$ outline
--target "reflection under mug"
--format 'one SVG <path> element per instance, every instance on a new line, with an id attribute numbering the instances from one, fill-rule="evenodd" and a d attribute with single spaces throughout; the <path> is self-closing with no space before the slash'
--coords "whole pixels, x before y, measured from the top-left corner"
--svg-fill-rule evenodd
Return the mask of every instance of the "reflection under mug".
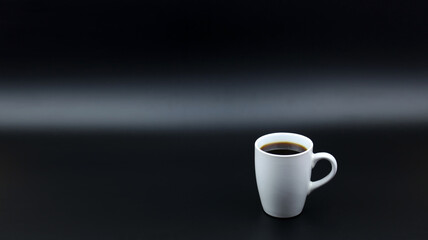
<path id="1" fill-rule="evenodd" d="M 262 136 L 255 141 L 255 170 L 258 189 L 263 209 L 269 215 L 280 218 L 287 218 L 297 216 L 302 212 L 306 199 L 307 195 L 315 189 L 323 185 L 332 179 L 337 171 L 337 163 L 334 157 L 328 153 L 313 153 L 313 143 L 309 138 L 299 134 L 291 133 L 273 133 Z M 277 154 L 273 151 L 270 153 L 261 149 L 267 145 L 273 145 L 279 143 L 289 143 L 301 146 L 304 150 L 290 154 Z M 327 159 L 331 164 L 332 168 L 329 174 L 323 178 L 314 182 L 310 181 L 312 169 L 320 159 Z"/>

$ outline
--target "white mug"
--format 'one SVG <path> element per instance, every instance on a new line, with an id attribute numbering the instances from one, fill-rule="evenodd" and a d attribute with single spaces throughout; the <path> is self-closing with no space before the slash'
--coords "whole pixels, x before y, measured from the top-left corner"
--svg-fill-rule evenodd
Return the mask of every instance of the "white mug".
<path id="1" fill-rule="evenodd" d="M 258 189 L 263 209 L 269 215 L 280 218 L 287 218 L 297 216 L 302 212 L 306 199 L 307 195 L 317 188 L 323 185 L 332 179 L 336 173 L 337 169 L 337 163 L 334 157 L 328 153 L 313 153 L 313 144 L 311 140 L 305 136 L 293 133 L 273 133 L 262 136 L 255 141 L 255 170 Z M 277 142 L 287 142 L 296 143 L 306 148 L 306 150 L 297 154 L 287 155 L 279 155 L 266 152 L 261 149 L 264 145 Z M 330 173 L 319 181 L 311 182 L 311 170 L 320 159 L 325 159 L 329 161 L 332 167 Z"/>

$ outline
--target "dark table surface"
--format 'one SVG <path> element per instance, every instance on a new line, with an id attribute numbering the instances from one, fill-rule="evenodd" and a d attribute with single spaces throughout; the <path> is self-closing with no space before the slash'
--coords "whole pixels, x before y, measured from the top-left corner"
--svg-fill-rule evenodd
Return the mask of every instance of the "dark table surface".
<path id="1" fill-rule="evenodd" d="M 299 129 L 293 129 L 313 139 L 315 152 L 324 151 L 332 153 L 338 161 L 338 173 L 333 180 L 309 196 L 302 214 L 292 219 L 278 219 L 267 216 L 262 210 L 256 186 L 253 161 L 253 144 L 256 138 L 271 131 L 262 130 L 203 132 L 190 132 L 182 131 L 153 133 L 145 132 L 92 133 L 60 132 L 17 133 L 5 132 L 0 134 L 0 239 L 266 239 L 428 239 L 427 217 L 428 211 L 428 182 L 427 127 L 394 127 L 371 128 Z M 314 168 L 312 179 L 318 179 L 328 173 L 330 166 L 326 161 L 322 161 Z"/>

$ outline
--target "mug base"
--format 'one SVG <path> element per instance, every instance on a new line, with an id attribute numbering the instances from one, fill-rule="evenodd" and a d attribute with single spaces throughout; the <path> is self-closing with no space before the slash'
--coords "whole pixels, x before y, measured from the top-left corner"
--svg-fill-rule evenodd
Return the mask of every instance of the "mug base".
<path id="1" fill-rule="evenodd" d="M 299 216 L 302 212 L 302 210 L 296 213 L 290 214 L 280 214 L 266 211 L 266 210 L 263 211 L 269 216 L 275 218 L 283 219 L 286 218 L 294 218 Z"/>

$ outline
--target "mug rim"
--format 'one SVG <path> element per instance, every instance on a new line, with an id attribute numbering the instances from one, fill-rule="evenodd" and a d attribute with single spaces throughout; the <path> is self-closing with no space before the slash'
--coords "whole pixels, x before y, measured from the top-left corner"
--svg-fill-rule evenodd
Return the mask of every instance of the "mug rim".
<path id="1" fill-rule="evenodd" d="M 284 158 L 296 157 L 297 156 L 303 155 L 312 150 L 313 146 L 313 143 L 311 139 L 301 134 L 294 133 L 288 132 L 273 132 L 275 133 L 271 133 L 263 135 L 258 138 L 257 139 L 254 144 L 255 148 L 256 149 L 260 152 L 267 155 L 275 157 Z M 299 153 L 288 155 L 282 155 L 269 153 L 262 150 L 261 147 L 258 147 L 258 143 L 264 138 L 269 137 L 274 135 L 288 135 L 288 136 L 292 135 L 304 138 L 304 139 L 308 140 L 308 141 L 310 145 L 305 151 Z M 301 143 L 297 143 L 295 144 L 299 144 Z M 289 141 L 292 142 L 294 141 Z"/>

